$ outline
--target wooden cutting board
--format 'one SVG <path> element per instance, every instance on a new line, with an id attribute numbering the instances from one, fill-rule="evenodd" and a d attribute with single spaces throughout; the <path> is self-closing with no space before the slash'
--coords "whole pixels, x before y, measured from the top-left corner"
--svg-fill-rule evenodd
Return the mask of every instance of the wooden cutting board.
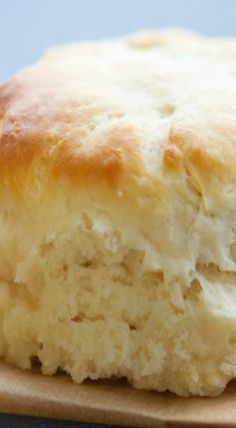
<path id="1" fill-rule="evenodd" d="M 187 399 L 181 398 L 169 393 L 155 393 L 136 390 L 132 388 L 124 382 L 107 381 L 101 382 L 88 381 L 80 385 L 73 384 L 67 376 L 62 374 L 51 377 L 42 376 L 37 370 L 31 372 L 23 371 L 0 362 L 0 411 L 2 412 L 62 419 L 67 419 L 108 424 L 151 427 L 206 426 L 236 427 L 236 382 L 231 382 L 223 394 L 215 398 L 206 398 L 192 397 Z"/>

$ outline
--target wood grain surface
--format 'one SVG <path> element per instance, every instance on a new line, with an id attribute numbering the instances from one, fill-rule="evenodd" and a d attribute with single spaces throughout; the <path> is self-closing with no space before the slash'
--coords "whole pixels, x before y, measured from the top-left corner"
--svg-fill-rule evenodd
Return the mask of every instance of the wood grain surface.
<path id="1" fill-rule="evenodd" d="M 31 372 L 23 371 L 0 362 L 0 412 L 62 419 L 77 420 L 87 422 L 133 426 L 155 427 L 204 426 L 236 427 L 236 382 L 231 382 L 225 392 L 216 398 L 208 398 L 192 397 L 187 399 L 178 397 L 170 393 L 160 393 L 142 391 L 132 388 L 124 382 L 108 381 L 94 382 L 88 381 L 80 385 L 73 384 L 68 376 L 61 374 L 52 377 L 42 376 L 38 370 Z"/>

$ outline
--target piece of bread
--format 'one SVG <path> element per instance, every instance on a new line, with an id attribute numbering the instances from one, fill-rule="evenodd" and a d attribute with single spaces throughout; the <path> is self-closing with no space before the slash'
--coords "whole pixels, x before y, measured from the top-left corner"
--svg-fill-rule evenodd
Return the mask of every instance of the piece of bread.
<path id="1" fill-rule="evenodd" d="M 186 396 L 190 394 L 213 395 L 220 393 L 236 372 L 236 39 L 207 39 L 180 29 L 146 32 L 118 40 L 75 44 L 49 51 L 37 64 L 20 72 L 0 87 L 0 354 L 6 361 L 26 369 L 30 368 L 35 355 L 40 360 L 43 374 L 54 374 L 59 367 L 70 374 L 76 383 L 88 378 L 126 377 L 135 387 L 163 391 L 167 389 Z"/>

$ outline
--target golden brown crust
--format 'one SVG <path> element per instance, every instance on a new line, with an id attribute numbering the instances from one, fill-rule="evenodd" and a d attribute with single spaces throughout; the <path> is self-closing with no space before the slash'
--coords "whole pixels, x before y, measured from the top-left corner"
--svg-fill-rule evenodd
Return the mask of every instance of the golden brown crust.
<path id="1" fill-rule="evenodd" d="M 62 175 L 77 183 L 92 180 L 104 181 L 112 185 L 121 179 L 146 175 L 151 180 L 160 175 L 161 169 L 165 173 L 186 168 L 191 176 L 198 175 L 203 187 L 210 186 L 213 170 L 220 180 L 225 180 L 225 175 L 236 181 L 236 174 L 234 165 L 236 129 L 235 122 L 235 86 L 236 41 L 208 40 L 191 33 L 171 30 L 148 32 L 133 36 L 126 40 L 103 43 L 89 43 L 52 50 L 36 65 L 24 70 L 0 87 L 0 113 L 1 121 L 0 148 L 0 182 L 9 183 L 19 192 L 23 183 L 33 179 L 39 167 L 53 177 Z M 162 158 L 162 167 L 158 160 Z"/>
<path id="2" fill-rule="evenodd" d="M 236 170 L 235 166 L 236 152 L 235 140 L 236 138 L 236 125 L 234 119 L 236 116 L 236 111 L 233 105 L 223 106 L 222 111 L 213 107 L 213 111 L 206 111 L 204 107 L 195 106 L 194 114 L 191 118 L 191 109 L 184 120 L 181 119 L 178 124 L 178 118 L 173 123 L 170 129 L 168 143 L 164 150 L 164 164 L 167 170 L 177 171 L 182 167 L 186 168 L 193 181 L 196 181 L 197 176 L 199 194 L 209 190 L 213 191 L 212 187 L 218 188 L 227 182 L 235 182 L 236 178 Z"/>
<path id="3" fill-rule="evenodd" d="M 65 146 L 60 145 L 57 152 L 57 157 L 53 168 L 55 174 L 60 174 L 63 170 L 64 173 L 72 178 L 74 182 L 80 182 L 84 179 L 87 180 L 92 177 L 97 179 L 104 180 L 113 185 L 120 175 L 124 174 L 128 171 L 133 173 L 138 172 L 139 166 L 139 161 L 137 145 L 138 141 L 135 131 L 131 126 L 121 123 L 109 127 L 96 137 L 96 146 L 91 150 L 83 144 L 79 147 L 76 139 Z"/>
<path id="4" fill-rule="evenodd" d="M 101 179 L 109 183 L 114 183 L 123 172 L 127 169 L 134 172 L 139 168 L 140 159 L 138 159 L 138 138 L 136 130 L 132 125 L 121 118 L 114 123 L 109 123 L 100 130 L 93 136 L 93 119 L 98 115 L 106 114 L 106 106 L 98 103 L 95 96 L 81 97 L 71 96 L 64 91 L 64 86 L 60 87 L 60 78 L 57 88 L 49 93 L 45 92 L 44 81 L 40 82 L 35 95 L 35 85 L 39 82 L 31 80 L 32 86 L 25 83 L 20 86 L 16 80 L 21 80 L 21 76 L 14 78 L 0 88 L 1 111 L 3 120 L 0 141 L 0 168 L 2 177 L 13 179 L 12 172 L 25 175 L 26 171 L 31 168 L 35 161 L 43 161 L 53 174 L 65 174 L 75 182 L 90 178 Z M 34 69 L 32 73 L 34 78 Z"/>

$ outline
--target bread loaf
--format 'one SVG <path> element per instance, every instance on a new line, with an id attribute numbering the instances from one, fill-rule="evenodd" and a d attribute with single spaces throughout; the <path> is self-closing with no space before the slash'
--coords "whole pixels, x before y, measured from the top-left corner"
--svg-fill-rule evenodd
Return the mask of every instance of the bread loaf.
<path id="1" fill-rule="evenodd" d="M 43 374 L 54 374 L 59 368 L 68 372 L 76 383 L 91 378 L 126 377 L 131 384 L 138 388 L 161 391 L 169 390 L 183 396 L 219 394 L 236 374 L 236 39 L 208 39 L 187 31 L 174 29 L 147 31 L 120 39 L 74 44 L 49 50 L 37 64 L 21 71 L 0 87 L 0 354 L 6 361 L 29 370 L 34 358 L 39 358 Z"/>

